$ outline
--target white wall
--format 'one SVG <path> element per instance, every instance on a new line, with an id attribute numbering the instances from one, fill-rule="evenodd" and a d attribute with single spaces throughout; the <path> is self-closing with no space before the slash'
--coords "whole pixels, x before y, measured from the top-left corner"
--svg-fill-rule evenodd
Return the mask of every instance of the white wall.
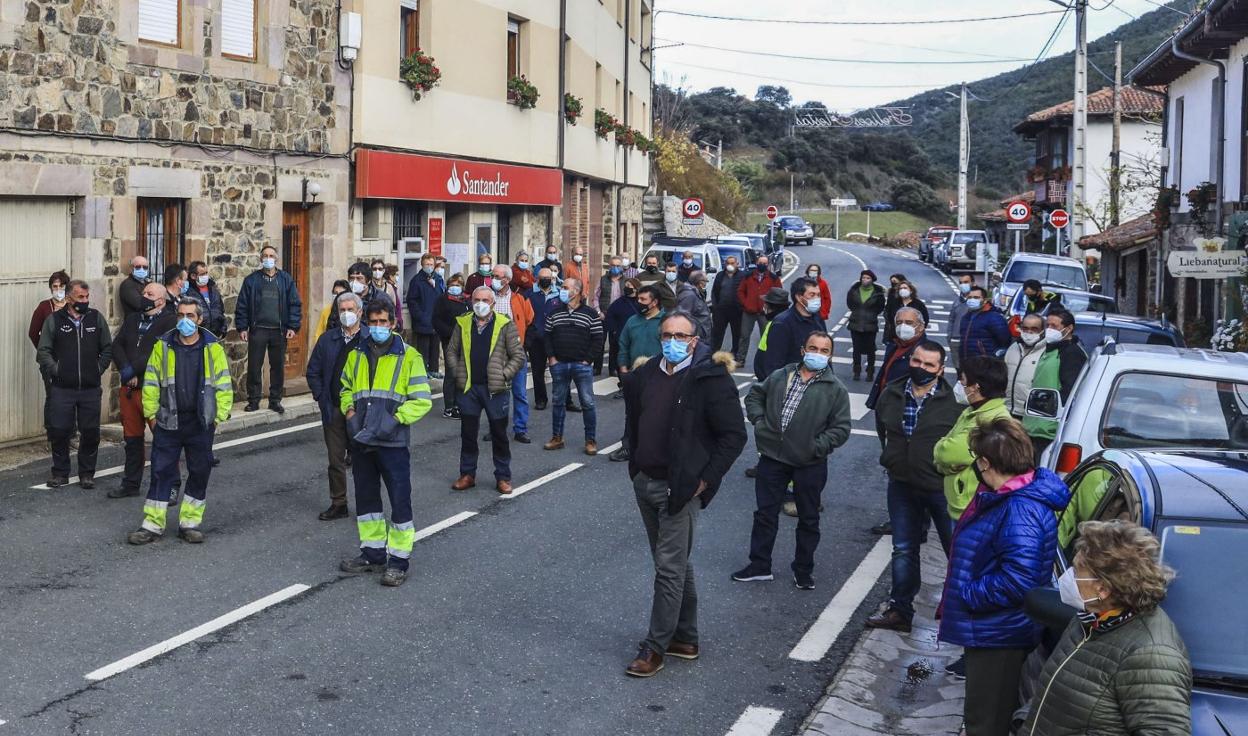
<path id="1" fill-rule="evenodd" d="M 1101 213 L 1108 211 L 1112 142 L 1112 122 L 1107 119 L 1096 118 L 1089 121 L 1087 144 L 1088 148 L 1087 173 L 1085 199 L 1090 210 L 1101 218 Z M 1128 120 L 1124 118 L 1120 139 L 1122 167 L 1129 168 L 1144 160 L 1160 161 L 1159 156 L 1161 125 Z M 1120 221 L 1124 222 L 1150 211 L 1154 204 L 1149 197 L 1133 196 L 1124 191 L 1120 204 Z M 1093 219 L 1087 219 L 1085 234 L 1094 234 L 1100 231 Z"/>
<path id="2" fill-rule="evenodd" d="M 1176 185 L 1182 195 L 1204 181 L 1213 181 L 1216 129 L 1212 122 L 1212 97 L 1213 81 L 1217 75 L 1216 68 L 1207 64 L 1201 64 L 1170 84 L 1169 136 L 1170 162 L 1169 183 Z M 1225 123 L 1226 136 L 1224 171 L 1226 201 L 1237 201 L 1244 193 L 1240 177 L 1242 97 L 1244 60 L 1248 53 L 1248 38 L 1233 46 L 1226 62 L 1227 76 Z M 1184 121 L 1182 140 L 1182 170 L 1177 169 L 1180 154 L 1175 110 L 1179 98 L 1184 99 Z M 1186 198 L 1180 196 L 1180 211 L 1188 211 Z"/>

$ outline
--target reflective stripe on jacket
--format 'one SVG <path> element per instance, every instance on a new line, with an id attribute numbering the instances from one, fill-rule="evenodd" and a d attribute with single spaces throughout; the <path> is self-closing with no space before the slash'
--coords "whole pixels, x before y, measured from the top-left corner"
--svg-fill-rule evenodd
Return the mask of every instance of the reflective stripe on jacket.
<path id="1" fill-rule="evenodd" d="M 178 414 L 176 382 L 176 358 L 172 343 L 180 334 L 171 330 L 155 343 L 147 363 L 142 390 L 143 415 L 148 419 L 155 418 L 157 425 L 166 430 L 178 430 Z M 211 332 L 201 327 L 199 331 L 204 377 L 204 384 L 200 396 L 199 415 L 207 423 L 220 424 L 229 418 L 233 402 L 233 394 L 228 362 L 221 344 Z"/>
<path id="2" fill-rule="evenodd" d="M 400 336 L 393 335 L 390 347 L 376 359 L 375 375 L 370 376 L 370 339 L 364 339 L 348 356 L 341 378 L 340 407 L 345 416 L 354 409 L 355 414 L 348 419 L 348 436 L 357 443 L 376 446 L 407 447 L 410 435 L 410 425 L 422 418 L 432 407 L 431 393 L 423 359 L 416 349 L 404 343 Z"/>

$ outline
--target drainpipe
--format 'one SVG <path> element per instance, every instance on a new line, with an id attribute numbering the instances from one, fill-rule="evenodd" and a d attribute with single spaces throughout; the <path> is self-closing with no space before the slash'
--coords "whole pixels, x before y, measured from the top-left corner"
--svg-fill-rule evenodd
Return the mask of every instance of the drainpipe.
<path id="1" fill-rule="evenodd" d="M 630 118 L 629 94 L 630 90 L 630 50 L 631 8 L 633 0 L 625 0 L 624 41 L 624 71 L 622 104 L 624 109 L 623 114 L 623 123 L 625 127 L 629 128 Z M 616 253 L 622 253 L 622 244 L 620 240 L 622 206 L 621 202 L 623 190 L 628 187 L 629 175 L 629 164 L 630 152 L 625 146 L 623 162 L 623 187 L 617 187 L 615 199 L 615 216 L 614 220 L 615 232 L 613 236 Z"/>
<path id="2" fill-rule="evenodd" d="M 1216 195 L 1215 222 L 1215 235 L 1221 237 L 1223 233 L 1224 209 L 1224 186 L 1226 95 L 1226 67 L 1222 62 L 1193 55 L 1182 51 L 1179 47 L 1179 39 L 1177 34 L 1172 40 L 1172 51 L 1176 57 L 1190 61 L 1214 66 L 1218 71 L 1216 99 L 1218 104 L 1217 110 L 1219 115 L 1217 123 L 1216 171 L 1214 177 Z M 1223 300 L 1215 300 L 1214 309 L 1215 313 L 1214 318 L 1219 318 L 1224 310 L 1225 292 Z"/>
<path id="3" fill-rule="evenodd" d="M 1162 302 L 1164 294 L 1164 280 L 1166 276 L 1166 262 L 1168 257 L 1165 246 L 1165 234 L 1158 230 L 1158 242 L 1155 271 L 1154 303 L 1161 312 L 1165 315 L 1165 306 Z M 1162 131 L 1161 148 L 1168 149 L 1169 143 L 1170 105 L 1171 100 L 1167 86 L 1167 90 L 1163 95 Z M 1162 162 L 1159 183 L 1159 192 L 1166 187 L 1169 169 L 1169 158 Z"/>

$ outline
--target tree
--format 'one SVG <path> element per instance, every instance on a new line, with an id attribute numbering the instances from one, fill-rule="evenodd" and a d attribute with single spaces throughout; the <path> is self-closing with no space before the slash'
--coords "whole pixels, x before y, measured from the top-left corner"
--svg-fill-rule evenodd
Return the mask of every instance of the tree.
<path id="1" fill-rule="evenodd" d="M 792 103 L 792 98 L 791 94 L 787 88 L 782 86 L 762 85 L 756 90 L 755 101 L 761 103 L 769 103 L 781 109 L 789 107 Z"/>
<path id="2" fill-rule="evenodd" d="M 924 217 L 938 218 L 942 216 L 946 206 L 929 186 L 921 182 L 909 179 L 896 182 L 891 191 L 892 204 L 900 210 Z"/>

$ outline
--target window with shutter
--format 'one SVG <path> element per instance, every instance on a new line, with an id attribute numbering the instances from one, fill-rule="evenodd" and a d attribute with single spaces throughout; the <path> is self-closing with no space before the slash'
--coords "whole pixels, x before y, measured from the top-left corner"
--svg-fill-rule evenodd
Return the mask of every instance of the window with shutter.
<path id="1" fill-rule="evenodd" d="M 221 51 L 224 56 L 252 60 L 256 59 L 256 0 L 221 0 L 222 8 Z"/>
<path id="2" fill-rule="evenodd" d="M 180 0 L 138 0 L 138 34 L 140 39 L 148 41 L 176 46 L 180 45 Z"/>

